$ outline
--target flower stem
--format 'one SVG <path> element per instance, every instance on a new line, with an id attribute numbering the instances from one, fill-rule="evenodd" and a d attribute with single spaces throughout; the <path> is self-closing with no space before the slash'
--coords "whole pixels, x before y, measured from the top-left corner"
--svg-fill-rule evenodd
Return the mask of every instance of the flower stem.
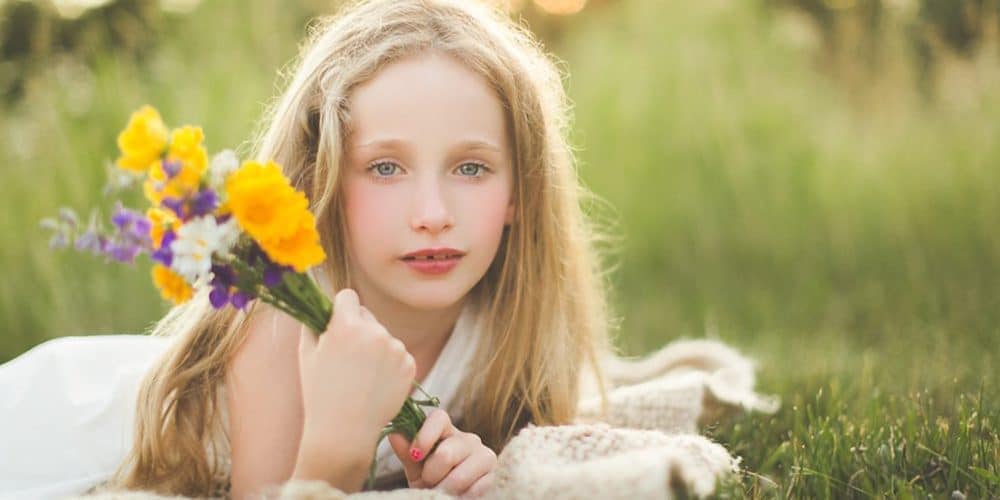
<path id="1" fill-rule="evenodd" d="M 439 406 L 439 398 L 431 397 L 427 400 L 418 400 L 408 397 L 397 415 L 380 433 L 375 445 L 376 453 L 370 466 L 367 486 L 370 491 L 374 487 L 377 459 L 378 444 L 390 434 L 397 433 L 402 434 L 411 443 L 426 419 L 426 415 L 420 406 Z M 415 381 L 413 383 L 421 392 L 426 393 L 420 384 Z"/>

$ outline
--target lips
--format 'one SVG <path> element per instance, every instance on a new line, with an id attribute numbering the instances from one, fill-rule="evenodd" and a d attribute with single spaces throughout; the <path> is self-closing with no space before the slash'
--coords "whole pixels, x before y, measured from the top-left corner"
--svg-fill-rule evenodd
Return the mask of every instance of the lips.
<path id="1" fill-rule="evenodd" d="M 410 253 L 400 259 L 411 269 L 426 276 L 440 275 L 444 275 L 456 267 L 463 256 L 464 252 L 449 248 L 439 248 L 435 249 L 426 249 Z"/>
<path id="2" fill-rule="evenodd" d="M 402 259 L 408 261 L 433 261 L 453 259 L 458 258 L 464 255 L 464 252 L 451 248 L 428 248 L 409 253 L 403 256 Z"/>
<path id="3" fill-rule="evenodd" d="M 443 260 L 460 257 L 460 255 L 450 255 L 440 254 L 442 255 L 424 256 L 413 256 L 403 257 L 403 260 L 411 261 L 415 260 L 417 261 L 421 261 L 428 260 L 426 261 L 437 260 Z"/>

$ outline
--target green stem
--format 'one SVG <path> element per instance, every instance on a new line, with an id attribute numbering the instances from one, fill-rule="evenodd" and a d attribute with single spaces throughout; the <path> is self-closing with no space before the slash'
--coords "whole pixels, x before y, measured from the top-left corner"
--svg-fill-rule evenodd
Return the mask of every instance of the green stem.
<path id="1" fill-rule="evenodd" d="M 381 431 L 375 446 L 376 453 L 369 468 L 368 487 L 369 491 L 374 487 L 377 459 L 378 444 L 390 434 L 400 433 L 411 443 L 426 419 L 426 415 L 418 405 L 427 406 L 439 406 L 439 399 L 433 396 L 426 401 L 415 400 L 408 397 L 397 416 Z M 414 385 L 422 392 L 426 393 L 420 385 L 414 381 Z"/>

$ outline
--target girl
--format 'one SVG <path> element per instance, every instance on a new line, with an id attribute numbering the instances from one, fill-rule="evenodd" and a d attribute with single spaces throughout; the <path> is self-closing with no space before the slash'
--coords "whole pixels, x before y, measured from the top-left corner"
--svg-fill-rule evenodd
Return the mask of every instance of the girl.
<path id="1" fill-rule="evenodd" d="M 478 496 L 489 488 L 497 453 L 526 424 L 567 424 L 575 413 L 582 375 L 592 376 L 603 396 L 604 380 L 597 361 L 609 350 L 605 285 L 594 245 L 596 233 L 580 210 L 583 195 L 565 136 L 568 108 L 558 71 L 533 38 L 498 11 L 459 0 L 376 0 L 351 4 L 337 16 L 315 26 L 284 91 L 269 110 L 251 156 L 280 163 L 294 186 L 308 194 L 328 260 L 313 273 L 334 302 L 334 316 L 325 334 L 317 338 L 292 319 L 263 304 L 253 304 L 246 313 L 212 309 L 203 295 L 173 309 L 155 326 L 152 339 L 169 338 L 139 388 L 131 448 L 109 485 L 191 496 L 228 494 L 239 499 L 290 479 L 321 479 L 348 492 L 361 489 L 370 461 L 378 463 L 379 487 L 435 487 L 457 495 Z M 442 399 L 442 408 L 432 412 L 412 443 L 395 434 L 375 452 L 372 446 L 382 425 L 395 415 L 416 380 Z"/>

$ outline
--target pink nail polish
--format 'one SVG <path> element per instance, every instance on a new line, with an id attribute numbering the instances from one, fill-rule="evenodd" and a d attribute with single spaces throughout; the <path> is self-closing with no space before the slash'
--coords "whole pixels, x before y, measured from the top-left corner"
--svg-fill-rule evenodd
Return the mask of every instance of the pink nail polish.
<path id="1" fill-rule="evenodd" d="M 417 448 L 412 448 L 410 451 L 410 455 L 413 460 L 415 461 L 419 461 L 423 458 L 423 454 L 422 451 Z"/>

